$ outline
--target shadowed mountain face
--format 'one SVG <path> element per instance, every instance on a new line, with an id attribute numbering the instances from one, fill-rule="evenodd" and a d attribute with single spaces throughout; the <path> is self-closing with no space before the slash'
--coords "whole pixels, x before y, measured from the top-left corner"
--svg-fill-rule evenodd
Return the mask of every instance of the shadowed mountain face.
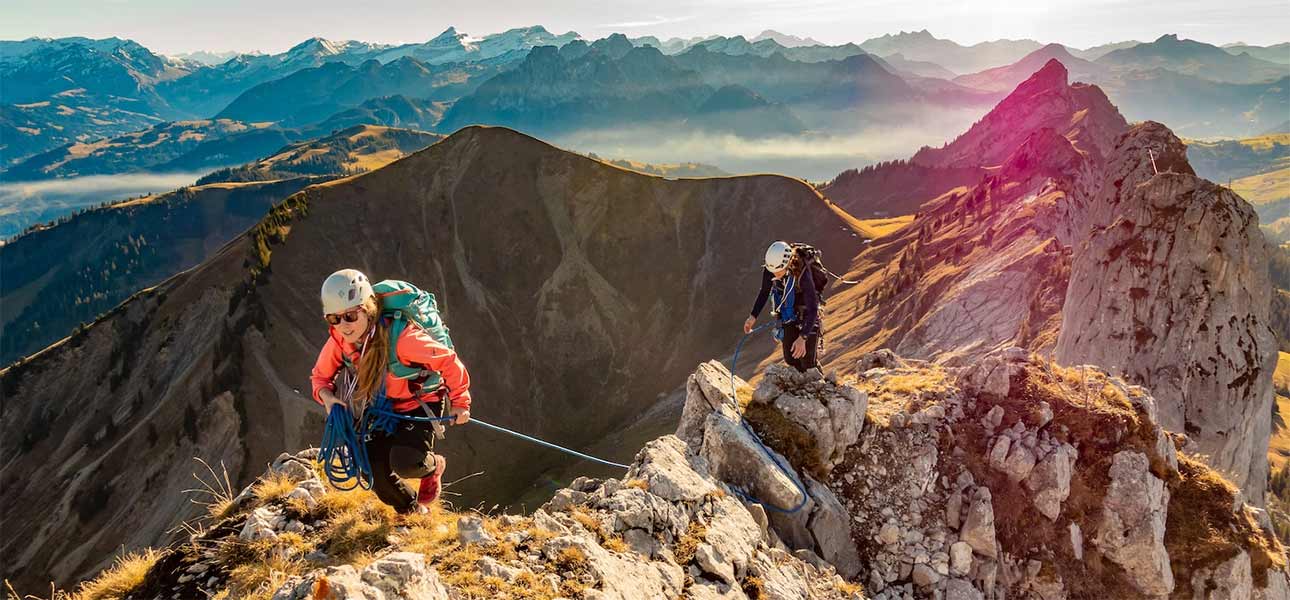
<path id="1" fill-rule="evenodd" d="M 611 44 L 602 49 L 591 48 L 579 55 L 577 51 L 561 52 L 553 47 L 536 47 L 521 65 L 484 83 L 475 93 L 461 99 L 448 110 L 438 130 L 447 131 L 475 123 L 488 123 L 515 127 L 546 135 L 562 133 L 574 128 L 595 128 L 627 123 L 675 123 L 688 116 L 714 92 L 696 73 L 685 69 L 653 48 L 634 48 L 618 57 Z"/>
<path id="2" fill-rule="evenodd" d="M 156 284 L 178 272 L 198 264 L 262 217 L 268 208 L 311 183 L 326 180 L 321 177 L 302 177 L 283 181 L 198 186 L 121 203 L 79 214 L 60 224 L 30 232 L 0 247 L 0 269 L 5 273 L 0 283 L 0 300 L 4 306 L 2 325 L 6 334 L 0 341 L 0 364 L 7 365 L 68 335 L 74 327 L 90 321 L 142 288 Z"/>
<path id="3" fill-rule="evenodd" d="M 286 126 L 298 126 L 313 123 L 377 97 L 400 95 L 431 100 L 453 99 L 470 92 L 482 82 L 502 70 L 500 66 L 481 63 L 457 63 L 446 65 L 428 65 L 408 56 L 383 64 L 374 59 L 355 66 L 334 62 L 303 70 L 256 86 L 241 94 L 219 113 L 218 117 L 249 121 L 274 121 Z"/>
<path id="4" fill-rule="evenodd" d="M 191 187 L 93 210 L 16 238 L 0 248 L 0 265 L 6 275 L 0 283 L 0 299 L 5 306 L 3 323 L 8 334 L 0 342 L 0 363 L 4 364 L 31 353 L 68 334 L 77 325 L 89 321 L 141 288 L 151 286 L 182 270 L 198 264 L 259 219 L 269 207 L 312 183 L 378 168 L 440 140 L 444 136 L 418 131 L 360 125 L 317 140 L 289 145 L 256 162 L 211 173 Z"/>
<path id="5" fill-rule="evenodd" d="M 256 229 L 230 243 L 210 260 L 133 299 L 83 332 L 2 373 L 4 396 L 24 401 L 5 405 L 3 455 L 13 457 L 0 475 L 0 496 L 7 507 L 33 506 L 31 513 L 6 514 L 5 574 L 28 587 L 50 579 L 66 583 L 102 567 L 116 548 L 164 542 L 167 530 L 195 511 L 180 497 L 159 497 L 156 490 L 191 486 L 192 456 L 226 466 L 243 483 L 281 450 L 317 443 L 322 414 L 308 398 L 308 371 L 327 334 L 316 299 L 319 282 L 338 267 L 357 267 L 375 278 L 401 277 L 438 293 L 458 350 L 473 374 L 476 417 L 579 448 L 627 425 L 682 380 L 696 362 L 730 352 L 757 285 L 762 251 L 773 238 L 811 239 L 829 256 L 853 256 L 860 246 L 844 222 L 813 190 L 800 181 L 774 175 L 674 181 L 634 173 L 563 151 L 504 128 L 468 128 L 429 148 L 373 173 L 310 188 L 279 205 Z M 482 470 L 487 474 L 454 487 L 464 505 L 507 503 L 532 486 L 538 473 L 567 462 L 561 457 L 468 426 L 452 431 L 445 449 L 451 458 L 450 478 Z M 48 463 L 61 465 L 69 478 L 24 475 Z M 610 458 L 627 459 L 636 448 L 621 447 Z"/>

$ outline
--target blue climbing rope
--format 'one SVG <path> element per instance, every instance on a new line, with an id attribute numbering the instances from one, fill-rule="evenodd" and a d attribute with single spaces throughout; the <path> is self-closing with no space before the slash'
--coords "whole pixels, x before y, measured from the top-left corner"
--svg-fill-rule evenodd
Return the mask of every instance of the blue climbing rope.
<path id="1" fill-rule="evenodd" d="M 342 490 L 351 490 L 356 488 L 371 489 L 372 477 L 370 463 L 367 456 L 365 444 L 359 439 L 351 413 L 345 405 L 338 403 L 332 406 L 327 418 L 319 455 L 326 476 L 333 487 Z"/>
<path id="2" fill-rule="evenodd" d="M 625 469 L 629 469 L 628 465 L 614 462 L 599 458 L 579 452 L 520 433 L 498 426 L 481 421 L 472 417 L 468 423 L 476 424 L 492 430 L 508 434 L 518 438 L 572 455 L 587 460 L 610 466 Z"/>
<path id="3" fill-rule="evenodd" d="M 363 440 L 370 432 L 380 429 L 390 433 L 400 421 L 408 421 L 432 423 L 437 422 L 449 424 L 455 420 L 453 416 L 439 417 L 419 416 L 393 411 L 383 393 L 383 389 L 378 393 L 375 401 L 365 411 L 356 428 L 349 410 L 342 404 L 338 403 L 333 406 L 326 423 L 319 459 L 323 464 L 325 474 L 333 486 L 341 490 L 351 490 L 357 487 L 371 489 L 372 471 Z M 628 465 L 602 459 L 476 419 L 472 417 L 468 422 L 580 458 L 609 466 L 627 469 Z"/>
<path id="4" fill-rule="evenodd" d="M 806 504 L 808 500 L 808 495 L 806 490 L 795 475 L 791 468 L 785 467 L 771 450 L 761 441 L 760 437 L 751 427 L 740 411 L 739 420 L 741 425 L 778 469 L 792 481 L 802 499 L 792 508 L 784 508 L 759 499 L 752 495 L 736 488 L 733 488 L 736 495 L 746 502 L 760 505 L 775 512 L 786 514 L 792 514 L 800 511 Z M 745 341 L 754 334 L 770 326 L 772 323 L 766 323 L 751 330 L 742 337 L 736 347 L 730 370 L 731 397 L 737 399 L 737 391 L 735 383 L 735 369 L 740 351 Z"/>

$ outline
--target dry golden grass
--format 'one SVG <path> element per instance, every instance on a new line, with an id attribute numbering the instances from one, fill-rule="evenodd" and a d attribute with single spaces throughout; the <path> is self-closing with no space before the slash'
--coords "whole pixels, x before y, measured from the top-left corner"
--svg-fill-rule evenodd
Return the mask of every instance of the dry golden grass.
<path id="1" fill-rule="evenodd" d="M 1278 427 L 1275 423 L 1269 443 L 1268 457 L 1272 470 L 1290 465 L 1290 427 Z M 1290 397 L 1277 394 L 1274 400 L 1277 404 L 1278 410 L 1283 420 L 1290 419 Z"/>
<path id="2" fill-rule="evenodd" d="M 231 516 L 234 511 L 233 500 L 238 492 L 234 489 L 226 468 L 221 461 L 219 473 L 204 459 L 194 457 L 195 461 L 202 465 L 206 472 L 199 471 L 192 474 L 199 483 L 200 487 L 184 490 L 184 493 L 197 496 L 189 498 L 191 502 L 205 507 L 208 517 L 216 522 Z"/>
<path id="3" fill-rule="evenodd" d="M 674 554 L 677 564 L 684 566 L 688 564 L 693 560 L 699 546 L 706 541 L 706 527 L 697 521 L 692 521 L 689 525 L 685 533 L 677 542 L 674 549 Z"/>
<path id="4" fill-rule="evenodd" d="M 1236 487 L 1199 459 L 1179 453 L 1180 483 L 1170 488 L 1169 521 L 1164 543 L 1170 555 L 1175 577 L 1180 581 L 1189 581 L 1192 573 L 1199 569 L 1210 567 L 1229 559 L 1243 550 L 1249 553 L 1256 587 L 1266 587 L 1269 568 L 1284 569 L 1287 563 L 1284 547 L 1273 537 L 1265 532 L 1245 510 L 1233 512 L 1232 507 L 1238 492 Z"/>
<path id="5" fill-rule="evenodd" d="M 1284 395 L 1290 395 L 1290 353 L 1283 352 L 1279 352 L 1277 366 L 1273 378 L 1274 386 L 1279 390 L 1285 390 Z"/>
<path id="6" fill-rule="evenodd" d="M 122 598 L 140 585 L 150 569 L 160 556 L 160 552 L 153 549 L 148 549 L 141 552 L 128 554 L 117 558 L 113 565 L 92 580 L 82 584 L 73 596 L 71 600 L 110 600 Z"/>
<path id="7" fill-rule="evenodd" d="M 322 544 L 329 556 L 347 562 L 352 556 L 365 552 L 370 552 L 388 545 L 387 539 L 396 522 L 397 514 L 391 507 L 379 502 L 365 502 L 355 510 L 336 515 L 329 521 L 322 533 Z"/>
<path id="8" fill-rule="evenodd" d="M 1290 353 L 1280 352 L 1276 369 L 1273 378 L 1276 395 L 1274 400 L 1281 419 L 1273 423 L 1272 432 L 1269 444 L 1268 457 L 1272 471 L 1290 464 L 1290 427 L 1285 427 L 1285 421 L 1290 418 Z"/>
<path id="9" fill-rule="evenodd" d="M 243 563 L 230 570 L 226 589 L 229 597 L 247 600 L 270 600 L 277 589 L 283 585 L 292 576 L 306 572 L 307 564 L 299 558 L 282 556 L 272 552 L 264 558 Z"/>
<path id="10" fill-rule="evenodd" d="M 885 236 L 902 228 L 912 222 L 914 217 L 913 215 L 906 215 L 891 218 L 871 219 L 860 220 L 859 222 L 878 237 Z"/>
<path id="11" fill-rule="evenodd" d="M 1247 201 L 1256 206 L 1266 204 L 1280 200 L 1290 198 L 1290 167 L 1238 179 L 1231 181 L 1231 189 Z"/>
<path id="12" fill-rule="evenodd" d="M 849 595 L 858 595 L 863 594 L 864 587 L 860 583 L 850 582 L 845 582 L 845 581 L 837 586 L 837 589 L 843 593 Z"/>
<path id="13" fill-rule="evenodd" d="M 257 499 L 259 504 L 264 504 L 285 498 L 290 493 L 295 489 L 296 483 L 289 477 L 284 474 L 274 474 L 260 480 L 253 489 L 253 493 Z"/>
<path id="14" fill-rule="evenodd" d="M 585 565 L 587 561 L 587 555 L 580 549 L 573 546 L 568 546 L 561 549 L 557 554 L 553 562 L 561 569 L 567 571 L 574 571 Z"/>
<path id="15" fill-rule="evenodd" d="M 927 391 L 944 391 L 948 389 L 946 376 L 944 372 L 938 369 L 932 370 L 921 370 L 911 373 L 899 373 L 887 376 L 876 386 L 877 392 L 882 392 L 906 395 L 917 395 Z"/>

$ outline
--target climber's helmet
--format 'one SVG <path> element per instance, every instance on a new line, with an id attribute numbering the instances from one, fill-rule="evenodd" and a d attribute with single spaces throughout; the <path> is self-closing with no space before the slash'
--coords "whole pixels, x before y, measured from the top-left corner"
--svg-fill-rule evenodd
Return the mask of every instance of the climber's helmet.
<path id="1" fill-rule="evenodd" d="M 323 283 L 320 294 L 324 316 L 339 315 L 355 307 L 361 306 L 368 297 L 373 295 L 373 289 L 367 277 L 360 271 L 353 269 L 342 269 L 328 276 Z"/>
<path id="2" fill-rule="evenodd" d="M 773 273 L 777 273 L 787 268 L 793 255 L 793 249 L 791 245 L 783 241 L 776 241 L 769 246 L 765 255 L 765 268 Z"/>

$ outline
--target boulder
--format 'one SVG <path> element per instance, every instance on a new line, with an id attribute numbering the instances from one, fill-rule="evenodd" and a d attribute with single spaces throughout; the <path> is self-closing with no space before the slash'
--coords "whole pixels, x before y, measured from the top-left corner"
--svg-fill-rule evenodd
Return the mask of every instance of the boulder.
<path id="1" fill-rule="evenodd" d="M 977 554 L 991 558 L 998 558 L 998 543 L 996 537 L 992 499 L 990 489 L 983 487 L 977 487 L 972 495 L 967 516 L 960 535 L 961 539 L 970 545 Z"/>
<path id="2" fill-rule="evenodd" d="M 760 500 L 782 508 L 795 507 L 805 499 L 793 479 L 785 472 L 785 468 L 791 469 L 789 461 L 761 444 L 757 438 L 735 417 L 714 411 L 707 418 L 700 456 L 706 460 L 710 473 L 721 481 L 744 490 Z"/>
<path id="3" fill-rule="evenodd" d="M 1253 594 L 1253 584 L 1249 554 L 1242 551 L 1227 561 L 1206 569 L 1199 569 L 1193 573 L 1190 581 L 1193 600 L 1249 600 Z"/>
<path id="4" fill-rule="evenodd" d="M 815 509 L 812 514 L 808 526 L 815 540 L 817 554 L 837 569 L 838 573 L 847 578 L 854 578 L 861 572 L 861 560 L 851 533 L 851 519 L 847 511 L 828 487 L 813 480 L 809 480 L 808 490 L 815 502 Z"/>
<path id="5" fill-rule="evenodd" d="M 1104 499 L 1101 523 L 1093 542 L 1107 558 L 1125 570 L 1131 583 L 1144 594 L 1160 596 L 1169 594 L 1174 589 L 1174 579 L 1164 541 L 1169 495 L 1163 481 L 1151 474 L 1149 459 L 1140 452 L 1125 450 L 1114 455 L 1110 469 L 1111 482 Z"/>
<path id="6" fill-rule="evenodd" d="M 706 420 L 709 413 L 719 410 L 738 411 L 738 401 L 731 393 L 732 376 L 728 369 L 719 361 L 710 361 L 700 364 L 697 370 L 686 379 L 686 397 L 676 435 L 685 442 L 691 453 L 697 452 L 702 444 Z M 748 388 L 748 383 L 735 376 L 732 381 L 736 389 Z"/>
<path id="7" fill-rule="evenodd" d="M 426 557 L 420 553 L 397 552 L 385 556 L 371 563 L 360 572 L 349 565 L 320 569 L 303 576 L 292 577 L 275 592 L 272 600 L 311 600 L 315 598 L 378 600 L 449 600 L 450 596 L 440 580 L 436 570 L 426 565 Z"/>
<path id="8" fill-rule="evenodd" d="M 1049 519 L 1055 521 L 1060 513 L 1061 505 L 1070 494 L 1070 482 L 1078 453 L 1073 446 L 1063 443 L 1042 459 L 1025 481 L 1025 486 L 1034 494 L 1033 502 L 1037 509 Z"/>
<path id="9" fill-rule="evenodd" d="M 458 538 L 461 544 L 465 545 L 472 544 L 476 544 L 487 545 L 495 543 L 496 539 L 485 529 L 482 519 L 475 515 L 459 517 L 457 525 Z"/>

